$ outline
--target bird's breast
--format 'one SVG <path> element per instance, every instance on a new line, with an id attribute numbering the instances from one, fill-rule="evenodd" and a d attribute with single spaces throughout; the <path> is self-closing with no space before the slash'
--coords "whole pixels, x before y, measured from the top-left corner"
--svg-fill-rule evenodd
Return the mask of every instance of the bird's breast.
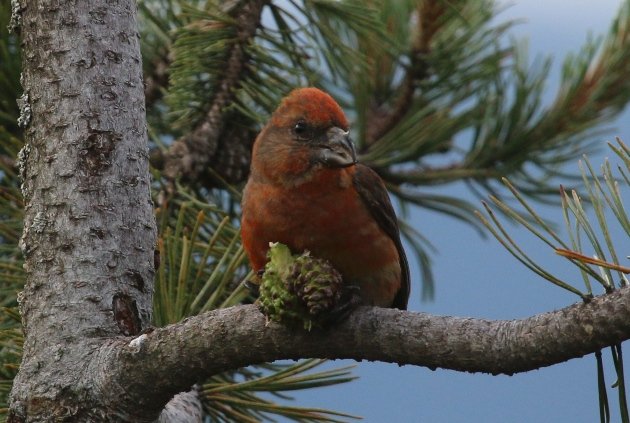
<path id="1" fill-rule="evenodd" d="M 400 281 L 400 269 L 398 253 L 394 243 L 373 218 L 352 183 L 353 168 L 330 170 L 324 169 L 307 182 L 292 188 L 250 180 L 244 194 L 242 229 L 244 245 L 249 254 L 252 265 L 256 270 L 264 268 L 269 242 L 280 242 L 289 246 L 295 254 L 308 250 L 314 255 L 328 260 L 339 270 L 346 281 L 360 285 L 366 296 L 388 300 L 397 292 Z M 370 294 L 368 290 L 387 290 Z M 379 305 L 377 300 L 366 301 Z"/>

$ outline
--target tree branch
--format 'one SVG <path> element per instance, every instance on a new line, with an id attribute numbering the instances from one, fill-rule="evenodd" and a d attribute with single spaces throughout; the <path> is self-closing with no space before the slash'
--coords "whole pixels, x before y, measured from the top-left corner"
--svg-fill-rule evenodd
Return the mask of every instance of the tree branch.
<path id="1" fill-rule="evenodd" d="M 416 34 L 412 43 L 411 50 L 409 54 L 410 64 L 406 71 L 404 78 L 398 87 L 396 99 L 388 110 L 384 110 L 384 105 L 376 103 L 372 106 L 369 112 L 370 116 L 367 120 L 366 143 L 369 146 L 375 143 L 398 124 L 413 105 L 414 96 L 418 83 L 429 76 L 429 64 L 426 59 L 431 51 L 431 44 L 435 35 L 441 28 L 444 21 L 442 18 L 448 6 L 444 2 L 437 0 L 420 1 L 416 10 L 417 17 Z"/>
<path id="2" fill-rule="evenodd" d="M 211 106 L 204 117 L 191 132 L 181 137 L 170 147 L 165 156 L 164 165 L 164 174 L 167 178 L 172 180 L 180 177 L 185 180 L 194 181 L 205 175 L 207 169 L 211 162 L 222 163 L 217 160 L 217 155 L 225 154 L 220 147 L 220 141 L 224 138 L 230 140 L 221 146 L 228 150 L 237 151 L 233 156 L 238 156 L 246 152 L 246 161 L 238 167 L 236 179 L 243 179 L 241 168 L 247 168 L 249 162 L 248 151 L 253 138 L 248 131 L 241 137 L 234 137 L 239 134 L 238 128 L 225 128 L 225 108 L 234 101 L 234 96 L 246 67 L 248 57 L 244 48 L 254 36 L 259 25 L 263 8 L 267 0 L 257 0 L 244 5 L 238 15 L 239 28 L 236 40 L 226 61 L 224 76 L 223 80 L 218 84 Z M 242 144 L 246 144 L 244 148 L 239 148 Z M 229 176 L 223 179 L 233 179 Z"/>
<path id="3" fill-rule="evenodd" d="M 204 419 L 204 415 L 197 388 L 193 386 L 193 389 L 187 392 L 183 392 L 176 395 L 170 400 L 162 411 L 158 419 L 155 423 L 202 423 Z"/>
<path id="4" fill-rule="evenodd" d="M 509 375 L 548 366 L 592 353 L 630 338 L 630 286 L 596 298 L 586 303 L 579 303 L 556 311 L 544 313 L 520 320 L 500 321 L 442 316 L 362 306 L 337 327 L 309 332 L 287 328 L 279 324 L 267 323 L 255 305 L 240 306 L 213 311 L 126 341 L 117 341 L 105 350 L 105 365 L 116 370 L 99 373 L 108 378 L 103 386 L 115 383 L 124 386 L 130 407 L 137 407 L 138 397 L 153 401 L 153 412 L 158 413 L 171 396 L 187 388 L 194 382 L 210 375 L 252 364 L 282 359 L 295 359 L 308 357 L 380 361 L 462 371 Z"/>

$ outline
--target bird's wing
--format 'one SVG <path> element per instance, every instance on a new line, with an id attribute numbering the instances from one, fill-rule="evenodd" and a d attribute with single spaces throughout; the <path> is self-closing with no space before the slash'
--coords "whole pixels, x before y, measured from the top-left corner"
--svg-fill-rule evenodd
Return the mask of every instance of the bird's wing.
<path id="1" fill-rule="evenodd" d="M 391 204 L 387 191 L 383 182 L 376 172 L 366 166 L 357 163 L 353 181 L 355 187 L 372 216 L 378 223 L 381 228 L 392 240 L 395 244 L 398 252 L 401 270 L 401 286 L 394 300 L 392 306 L 402 310 L 406 310 L 410 289 L 410 276 L 408 263 L 401 240 L 395 212 Z"/>

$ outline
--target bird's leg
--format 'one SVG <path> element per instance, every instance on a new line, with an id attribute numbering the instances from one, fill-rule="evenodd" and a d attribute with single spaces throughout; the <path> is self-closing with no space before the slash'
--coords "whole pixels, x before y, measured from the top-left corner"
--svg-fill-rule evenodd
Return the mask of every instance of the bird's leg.
<path id="1" fill-rule="evenodd" d="M 247 280 L 244 284 L 245 286 L 255 298 L 258 298 L 260 293 L 260 284 L 265 271 L 264 267 L 263 269 L 259 269 L 254 276 L 255 280 Z"/>
<path id="2" fill-rule="evenodd" d="M 341 298 L 338 304 L 323 316 L 322 317 L 322 325 L 324 328 L 328 328 L 334 325 L 342 322 L 347 318 L 348 318 L 352 311 L 362 304 L 362 300 L 359 294 L 360 288 L 355 285 L 344 285 Z"/>

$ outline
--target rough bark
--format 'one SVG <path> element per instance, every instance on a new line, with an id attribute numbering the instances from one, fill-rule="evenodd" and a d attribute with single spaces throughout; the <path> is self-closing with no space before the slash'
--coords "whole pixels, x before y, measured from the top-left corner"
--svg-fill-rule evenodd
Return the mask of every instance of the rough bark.
<path id="1" fill-rule="evenodd" d="M 115 372 L 106 374 L 109 379 L 105 383 L 119 383 L 127 387 L 128 398 L 135 398 L 142 394 L 147 398 L 156 398 L 156 404 L 164 402 L 173 394 L 189 386 L 190 382 L 229 369 L 280 359 L 297 359 L 307 357 L 380 361 L 462 371 L 509 375 L 552 365 L 588 354 L 630 338 L 630 286 L 618 291 L 561 309 L 520 320 L 500 321 L 442 316 L 371 307 L 361 307 L 339 326 L 326 330 L 307 331 L 287 328 L 279 324 L 267 322 L 255 305 L 233 307 L 207 313 L 126 341 L 118 340 L 100 352 L 103 363 L 110 363 Z M 142 380 L 160 381 L 146 386 Z"/>
<path id="2" fill-rule="evenodd" d="M 202 406 L 197 389 L 195 387 L 193 390 L 186 392 L 179 393 L 173 397 L 162 411 L 156 423 L 203 423 L 204 415 Z"/>
<path id="3" fill-rule="evenodd" d="M 12 419 L 33 421 L 83 417 L 82 402 L 95 394 L 93 387 L 86 384 L 85 372 L 92 354 L 106 337 L 139 334 L 151 321 L 156 230 L 150 195 L 144 98 L 135 4 L 133 0 L 35 0 L 22 4 L 23 68 L 22 80 L 25 92 L 20 123 L 25 127 L 26 144 L 20 155 L 20 165 L 26 209 L 21 247 L 24 255 L 28 282 L 19 297 L 25 335 L 23 360 L 12 393 Z M 97 408 L 94 415 L 107 414 Z"/>

